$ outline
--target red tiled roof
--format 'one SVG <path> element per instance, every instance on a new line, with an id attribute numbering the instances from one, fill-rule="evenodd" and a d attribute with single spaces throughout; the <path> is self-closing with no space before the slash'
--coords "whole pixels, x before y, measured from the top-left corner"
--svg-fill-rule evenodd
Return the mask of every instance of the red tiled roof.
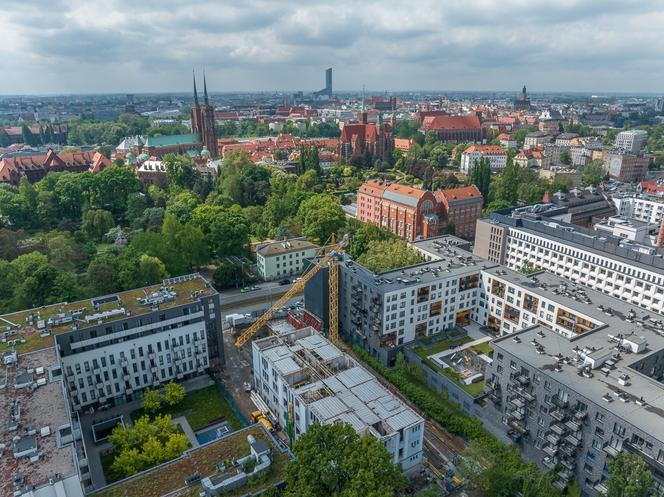
<path id="1" fill-rule="evenodd" d="M 362 184 L 357 192 L 363 193 L 374 196 L 382 196 L 383 193 L 387 188 L 389 184 L 384 181 L 376 179 L 371 179 Z"/>
<path id="2" fill-rule="evenodd" d="M 478 152 L 484 154 L 494 154 L 506 155 L 507 153 L 505 149 L 500 146 L 494 145 L 474 145 L 467 148 L 462 154 L 470 154 L 474 152 Z"/>
<path id="3" fill-rule="evenodd" d="M 479 117 L 473 113 L 469 115 L 459 116 L 429 116 L 424 118 L 423 127 L 426 130 L 446 130 L 469 129 L 477 129 L 481 128 L 481 123 Z"/>
<path id="4" fill-rule="evenodd" d="M 443 190 L 439 190 L 435 192 L 436 196 L 440 198 L 444 197 L 448 204 L 457 201 L 465 200 L 470 199 L 483 199 L 482 195 L 478 188 L 474 184 L 469 186 L 451 189 Z"/>

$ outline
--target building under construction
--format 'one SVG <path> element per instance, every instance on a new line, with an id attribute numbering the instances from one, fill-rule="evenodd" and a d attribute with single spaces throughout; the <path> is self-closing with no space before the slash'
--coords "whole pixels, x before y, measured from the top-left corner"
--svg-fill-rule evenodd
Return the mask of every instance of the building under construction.
<path id="1" fill-rule="evenodd" d="M 424 419 L 380 385 L 376 378 L 312 327 L 305 328 L 287 331 L 279 335 L 252 341 L 252 352 L 255 388 L 272 412 L 275 419 L 295 438 L 305 432 L 313 423 L 326 424 L 343 423 L 351 425 L 361 435 L 370 434 L 379 439 L 391 454 L 393 463 L 400 463 L 406 472 L 418 469 L 422 461 Z"/>

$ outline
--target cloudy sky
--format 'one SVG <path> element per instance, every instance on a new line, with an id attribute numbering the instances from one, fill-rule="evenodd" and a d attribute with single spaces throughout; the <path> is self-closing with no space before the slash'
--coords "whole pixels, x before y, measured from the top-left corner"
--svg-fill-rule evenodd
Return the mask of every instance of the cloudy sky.
<path id="1" fill-rule="evenodd" d="M 0 46 L 0 94 L 43 93 L 184 91 L 190 88 L 192 67 L 207 70 L 209 87 L 212 91 L 317 89 L 323 86 L 325 67 L 334 66 L 334 89 L 353 90 L 365 85 L 373 90 L 518 90 L 525 82 L 532 91 L 664 92 L 664 0 L 185 0 L 0 0 L 2 39 Z"/>

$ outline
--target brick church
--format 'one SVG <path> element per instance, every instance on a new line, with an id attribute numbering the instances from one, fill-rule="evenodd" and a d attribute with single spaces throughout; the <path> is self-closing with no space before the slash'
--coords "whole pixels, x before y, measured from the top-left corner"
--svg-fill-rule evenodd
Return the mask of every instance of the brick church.
<path id="1" fill-rule="evenodd" d="M 200 136 L 201 141 L 203 145 L 209 152 L 212 157 L 218 157 L 218 150 L 215 126 L 214 109 L 209 103 L 205 74 L 204 75 L 204 92 L 203 105 L 200 105 L 197 92 L 195 75 L 193 80 L 194 98 L 194 105 L 191 110 L 191 118 L 192 132 Z"/>

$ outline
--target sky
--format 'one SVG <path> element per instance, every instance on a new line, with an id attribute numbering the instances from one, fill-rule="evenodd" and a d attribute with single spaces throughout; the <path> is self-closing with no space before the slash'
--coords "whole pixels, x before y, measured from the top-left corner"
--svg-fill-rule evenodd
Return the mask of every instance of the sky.
<path id="1" fill-rule="evenodd" d="M 205 67 L 209 91 L 298 90 L 309 91 L 324 87 L 324 68 L 334 67 L 334 90 L 355 90 L 365 86 L 376 91 L 421 90 L 519 91 L 524 83 L 532 91 L 635 92 L 664 92 L 664 0 L 161 0 L 0 0 L 0 17 L 3 41 L 0 45 L 0 94 L 165 92 L 190 91 L 192 67 L 200 73 Z"/>

